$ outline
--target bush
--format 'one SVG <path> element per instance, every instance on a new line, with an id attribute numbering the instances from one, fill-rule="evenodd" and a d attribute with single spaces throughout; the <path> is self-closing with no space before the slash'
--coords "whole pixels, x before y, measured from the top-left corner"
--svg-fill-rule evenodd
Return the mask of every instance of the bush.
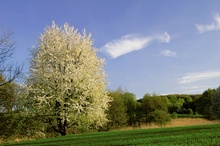
<path id="1" fill-rule="evenodd" d="M 148 118 L 148 122 L 150 123 L 153 122 L 157 125 L 161 125 L 160 126 L 167 124 L 165 123 L 171 120 L 170 117 L 166 111 L 159 110 L 155 110 L 155 111 L 150 113 L 147 118 Z"/>
<path id="2" fill-rule="evenodd" d="M 171 115 L 171 118 L 174 119 L 178 118 L 178 114 L 175 112 L 174 111 Z"/>

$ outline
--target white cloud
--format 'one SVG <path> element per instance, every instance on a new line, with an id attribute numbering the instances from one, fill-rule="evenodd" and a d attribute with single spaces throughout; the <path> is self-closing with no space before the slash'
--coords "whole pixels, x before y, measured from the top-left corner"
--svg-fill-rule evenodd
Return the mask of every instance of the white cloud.
<path id="1" fill-rule="evenodd" d="M 200 24 L 196 24 L 196 27 L 199 33 L 202 33 L 211 31 L 216 30 L 220 30 L 220 16 L 217 14 L 213 16 L 214 20 L 215 21 L 210 24 L 206 25 Z"/>
<path id="2" fill-rule="evenodd" d="M 146 37 L 141 37 L 134 35 L 128 35 L 124 36 L 119 39 L 109 42 L 102 47 L 101 46 L 101 51 L 106 53 L 112 57 L 112 58 L 116 58 L 120 56 L 128 53 L 134 51 L 142 49 L 149 45 L 151 42 L 156 40 L 161 42 L 164 43 L 169 43 L 170 41 L 170 37 L 168 33 L 164 33 L 164 34 L 154 36 Z"/>
<path id="3" fill-rule="evenodd" d="M 160 35 L 156 35 L 155 39 L 161 41 L 163 43 L 169 43 L 171 38 L 170 39 L 170 35 L 166 32 L 164 34 Z"/>
<path id="4" fill-rule="evenodd" d="M 185 84 L 194 82 L 204 80 L 215 78 L 216 78 L 220 77 L 220 70 L 215 70 L 211 71 L 197 72 L 192 73 L 188 73 L 181 78 L 179 83 L 181 84 Z"/>
<path id="5" fill-rule="evenodd" d="M 176 57 L 177 56 L 176 52 L 172 51 L 167 49 L 168 50 L 164 50 L 160 52 L 161 54 L 162 55 L 168 57 Z"/>

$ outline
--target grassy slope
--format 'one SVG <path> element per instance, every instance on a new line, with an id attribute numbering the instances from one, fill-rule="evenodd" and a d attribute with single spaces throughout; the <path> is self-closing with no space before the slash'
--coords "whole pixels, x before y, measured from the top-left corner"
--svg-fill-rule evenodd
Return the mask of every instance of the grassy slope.
<path id="1" fill-rule="evenodd" d="M 93 146 L 114 145 L 161 145 L 196 145 L 194 146 L 203 145 L 220 145 L 220 124 L 215 124 L 213 125 L 209 125 L 191 126 L 187 127 L 165 128 L 148 129 L 136 130 L 121 131 L 103 132 L 90 133 L 86 134 L 70 135 L 63 137 L 50 138 L 23 142 L 12 144 L 7 144 L 7 146 L 12 145 L 20 145 L 22 146 L 28 145 L 38 146 L 36 145 L 46 146 L 50 145 L 57 146 L 63 145 L 68 146 L 66 145 L 81 146 L 87 146 L 95 145 Z"/>

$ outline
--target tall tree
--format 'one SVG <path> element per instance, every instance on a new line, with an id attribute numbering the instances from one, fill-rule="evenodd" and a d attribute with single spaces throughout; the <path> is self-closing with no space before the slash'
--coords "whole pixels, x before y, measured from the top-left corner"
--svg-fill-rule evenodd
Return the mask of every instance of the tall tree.
<path id="1" fill-rule="evenodd" d="M 31 102 L 33 106 L 32 108 L 35 115 L 43 117 L 43 119 L 51 125 L 54 130 L 62 135 L 67 135 L 66 131 L 68 127 L 80 127 L 80 126 L 88 128 L 92 125 L 96 127 L 102 126 L 107 120 L 105 112 L 107 109 L 111 98 L 107 96 L 106 83 L 105 79 L 106 75 L 103 68 L 104 64 L 104 60 L 100 58 L 96 55 L 97 49 L 93 47 L 93 41 L 91 38 L 91 34 L 87 35 L 84 29 L 81 35 L 74 27 L 70 27 L 67 23 L 62 27 L 57 26 L 53 21 L 52 26 L 46 28 L 44 34 L 41 35 L 37 47 L 33 49 L 33 57 L 31 61 L 30 76 L 27 82 L 28 98 Z"/>
<path id="2" fill-rule="evenodd" d="M 216 91 L 212 97 L 211 100 L 211 108 L 210 108 L 213 115 L 217 117 L 218 118 L 220 118 L 220 87 L 218 87 Z"/>
<path id="3" fill-rule="evenodd" d="M 110 91 L 109 96 L 111 96 L 113 100 L 111 101 L 109 109 L 107 113 L 108 113 L 109 124 L 108 122 L 109 129 L 110 128 L 118 128 L 122 126 L 124 126 L 127 121 L 126 106 L 122 97 L 123 95 L 123 91 L 121 90 L 117 90 L 112 92 L 111 93 Z"/>
<path id="4" fill-rule="evenodd" d="M 133 126 L 131 125 L 135 126 L 136 122 L 136 109 L 137 103 L 135 94 L 129 92 L 125 92 L 122 97 L 124 101 L 126 107 L 126 111 L 128 119 L 128 125 Z"/>
<path id="5" fill-rule="evenodd" d="M 14 134 L 17 128 L 17 126 L 16 126 L 18 121 L 16 121 L 18 115 L 19 114 L 15 113 L 17 109 L 16 105 L 18 101 L 18 93 L 19 87 L 16 83 L 12 82 L 8 83 L 3 86 L 0 86 L 0 130 L 0 138 L 1 138 L 5 139 Z M 4 80 L 4 76 L 0 76 L 0 82 Z"/>
<path id="6" fill-rule="evenodd" d="M 216 89 L 207 89 L 209 90 L 205 90 L 202 95 L 196 102 L 197 110 L 200 113 L 198 114 L 202 114 L 209 118 L 212 118 L 211 109 L 210 111 L 211 103 L 211 99 L 215 93 L 216 91 Z"/>

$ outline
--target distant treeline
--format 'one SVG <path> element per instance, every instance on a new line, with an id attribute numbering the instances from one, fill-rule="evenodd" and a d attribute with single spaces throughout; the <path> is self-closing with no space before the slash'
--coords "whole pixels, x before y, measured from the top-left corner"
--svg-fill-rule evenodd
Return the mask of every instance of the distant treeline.
<path id="1" fill-rule="evenodd" d="M 136 99 L 136 95 L 130 92 L 124 91 L 119 88 L 118 90 L 114 91 L 109 91 L 108 97 L 109 95 L 112 100 L 111 100 L 109 108 L 106 113 L 108 120 L 107 124 L 103 127 L 100 127 L 99 130 L 107 130 L 120 128 L 128 126 L 138 127 L 145 124 L 154 123 L 161 126 L 165 124 L 173 118 L 184 117 L 182 116 L 199 117 L 204 117 L 210 119 L 215 119 L 216 117 L 220 117 L 213 113 L 211 109 L 213 105 L 213 96 L 219 98 L 220 89 L 208 89 L 202 94 L 191 95 L 185 94 L 155 95 L 157 94 L 146 94 L 140 99 Z M 6 139 L 12 137 L 21 137 L 25 136 L 32 138 L 57 136 L 57 133 L 53 131 L 48 123 L 44 122 L 41 117 L 34 117 L 30 115 L 22 114 L 27 112 L 27 106 L 23 106 L 26 101 L 24 95 L 23 97 L 24 92 L 20 86 L 12 82 L 6 86 L 0 88 L 1 95 L 0 116 L 1 116 L 0 123 L 0 134 L 2 139 Z M 68 133 L 81 133 L 89 130 L 83 127 L 80 129 L 68 128 Z M 220 104 L 218 100 L 214 100 L 218 108 Z M 90 131 L 97 130 L 91 125 Z M 39 129 L 43 129 L 43 131 L 39 131 Z"/>
<path id="2" fill-rule="evenodd" d="M 109 121 L 106 129 L 113 128 L 118 128 L 124 126 L 141 126 L 141 124 L 154 123 L 160 125 L 164 125 L 173 118 L 182 117 L 187 115 L 191 115 L 191 117 L 204 117 L 210 119 L 214 119 L 215 117 L 210 110 L 211 106 L 211 98 L 215 93 L 217 89 L 210 89 L 206 90 L 203 94 L 173 94 L 167 95 L 145 94 L 143 98 L 137 100 L 135 94 L 128 92 L 124 91 L 119 88 L 118 90 L 109 92 L 109 97 L 110 95 L 113 99 L 110 104 L 111 105 L 107 113 Z"/>

